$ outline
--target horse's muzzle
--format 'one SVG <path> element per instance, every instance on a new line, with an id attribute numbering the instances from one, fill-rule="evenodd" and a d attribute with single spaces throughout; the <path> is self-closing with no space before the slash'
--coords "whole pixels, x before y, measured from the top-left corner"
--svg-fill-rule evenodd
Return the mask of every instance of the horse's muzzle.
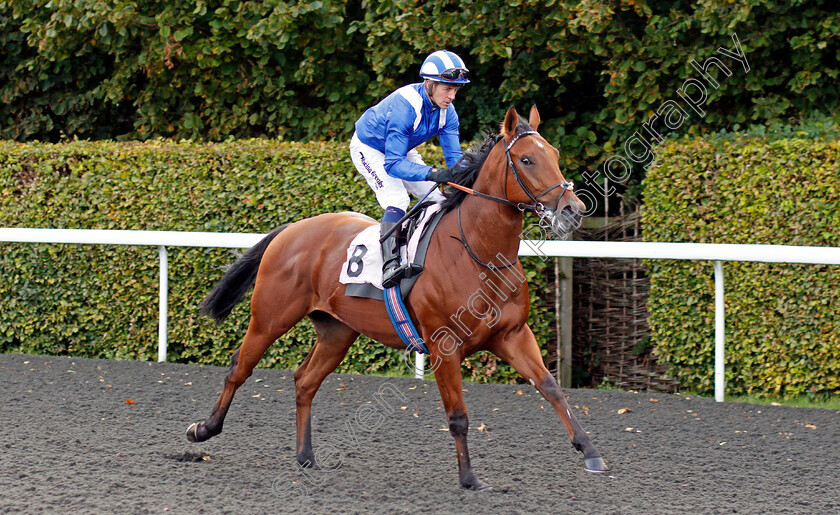
<path id="1" fill-rule="evenodd" d="M 582 214 L 579 208 L 574 204 L 568 204 L 560 208 L 559 205 L 563 200 L 558 199 L 558 205 L 553 210 L 544 206 L 537 211 L 537 215 L 540 219 L 539 225 L 548 230 L 556 237 L 563 238 L 580 227 L 582 220 Z"/>

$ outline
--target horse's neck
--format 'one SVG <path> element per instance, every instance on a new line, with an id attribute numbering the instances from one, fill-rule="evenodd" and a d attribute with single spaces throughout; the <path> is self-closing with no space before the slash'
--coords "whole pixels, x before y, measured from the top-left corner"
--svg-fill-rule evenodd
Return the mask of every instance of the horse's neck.
<path id="1" fill-rule="evenodd" d="M 510 206 L 473 196 L 466 197 L 460 207 L 461 228 L 468 243 L 479 259 L 500 266 L 517 259 L 523 218 L 522 212 Z"/>

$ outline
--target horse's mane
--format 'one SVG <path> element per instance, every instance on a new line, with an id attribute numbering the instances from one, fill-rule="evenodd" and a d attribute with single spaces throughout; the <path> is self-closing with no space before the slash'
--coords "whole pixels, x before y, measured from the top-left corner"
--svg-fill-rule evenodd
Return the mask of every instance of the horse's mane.
<path id="1" fill-rule="evenodd" d="M 454 175 L 454 183 L 467 187 L 472 187 L 491 150 L 504 135 L 487 131 L 483 133 L 484 139 L 473 144 L 464 152 L 463 156 L 451 170 Z M 458 206 L 468 194 L 450 186 L 444 186 L 443 193 L 445 199 L 441 204 L 443 211 L 447 212 Z M 516 128 L 516 133 L 531 130 L 526 121 L 521 117 Z"/>

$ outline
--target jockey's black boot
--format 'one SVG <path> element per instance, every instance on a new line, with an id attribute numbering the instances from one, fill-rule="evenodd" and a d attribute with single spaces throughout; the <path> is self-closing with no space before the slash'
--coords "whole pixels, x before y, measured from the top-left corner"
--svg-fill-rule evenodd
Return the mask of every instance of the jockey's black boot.
<path id="1" fill-rule="evenodd" d="M 381 244 L 383 260 L 383 288 L 387 289 L 397 285 L 404 278 L 408 278 L 417 275 L 423 271 L 423 267 L 417 264 L 412 264 L 408 263 L 400 264 L 400 248 L 405 243 L 401 237 L 401 230 L 397 227 Z M 398 223 L 394 222 L 388 222 L 382 221 L 380 228 L 380 236 L 386 233 Z"/>

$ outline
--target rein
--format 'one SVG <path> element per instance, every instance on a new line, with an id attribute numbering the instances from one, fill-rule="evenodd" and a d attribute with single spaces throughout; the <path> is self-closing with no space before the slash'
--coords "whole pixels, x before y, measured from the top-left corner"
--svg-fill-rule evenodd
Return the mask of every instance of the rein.
<path id="1" fill-rule="evenodd" d="M 529 204 L 521 202 L 513 202 L 508 199 L 494 196 L 451 182 L 445 184 L 468 194 L 517 208 L 521 212 L 533 210 L 541 219 L 550 211 L 538 200 L 551 191 L 562 186 L 563 190 L 560 195 L 561 198 L 566 192 L 573 189 L 573 183 L 569 181 L 562 181 L 548 188 L 536 197 L 525 184 L 511 157 L 510 150 L 516 141 L 521 137 L 539 133 L 533 130 L 519 133 L 505 146 L 506 162 L 505 175 L 506 179 L 509 168 L 513 171 L 513 175 L 522 189 L 534 204 Z M 517 261 L 510 262 L 499 266 L 483 262 L 473 251 L 468 244 L 461 224 L 460 203 L 458 209 L 458 226 L 461 238 L 450 236 L 462 243 L 472 259 L 484 267 L 493 270 L 511 268 Z M 507 179 L 504 186 L 507 192 Z"/>
<path id="2" fill-rule="evenodd" d="M 483 262 L 474 252 L 467 243 L 461 222 L 461 214 L 460 205 L 458 205 L 457 212 L 458 226 L 461 238 L 450 236 L 454 239 L 462 243 L 472 259 L 482 266 L 491 270 L 497 270 L 511 268 L 516 262 L 515 260 L 499 266 Z"/>

